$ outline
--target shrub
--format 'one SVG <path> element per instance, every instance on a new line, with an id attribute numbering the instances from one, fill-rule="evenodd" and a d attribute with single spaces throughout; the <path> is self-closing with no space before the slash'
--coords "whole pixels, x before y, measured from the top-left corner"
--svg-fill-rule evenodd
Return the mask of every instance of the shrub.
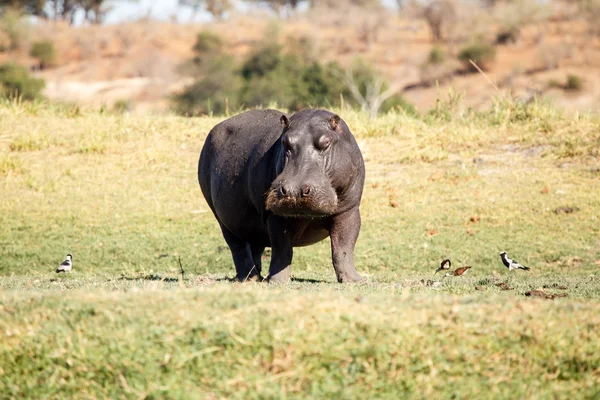
<path id="1" fill-rule="evenodd" d="M 257 45 L 237 68 L 233 58 L 222 53 L 221 47 L 214 44 L 220 41 L 211 36 L 201 35 L 194 48 L 197 53 L 204 51 L 201 61 L 197 56 L 191 63 L 196 65 L 196 81 L 171 98 L 173 111 L 180 114 L 191 116 L 214 113 L 226 113 L 231 110 L 261 106 L 278 106 L 292 111 L 308 107 L 339 105 L 342 97 L 348 99 L 353 106 L 359 105 L 357 101 L 352 102 L 352 94 L 343 78 L 345 71 L 336 63 L 323 64 L 302 55 L 310 53 L 307 43 L 302 54 L 298 55 L 294 46 L 294 52 L 288 53 L 277 41 L 269 38 Z M 368 91 L 366 87 L 374 76 L 369 68 L 366 73 L 355 74 L 355 81 L 362 92 Z M 382 105 L 384 110 L 400 107 L 405 108 L 407 103 L 399 97 L 390 99 Z"/>
<path id="2" fill-rule="evenodd" d="M 241 92 L 241 99 L 244 104 L 250 106 L 259 106 L 274 103 L 292 110 L 300 109 L 309 106 L 326 105 L 338 99 L 343 90 L 340 80 L 335 74 L 337 67 L 333 64 L 323 65 L 315 61 L 308 63 L 299 57 L 289 54 L 283 54 L 280 48 L 271 47 L 268 51 L 263 48 L 260 52 L 268 55 L 259 61 L 255 54 L 251 55 L 242 68 L 241 72 L 244 82 Z"/>
<path id="3" fill-rule="evenodd" d="M 565 86 L 564 85 L 565 90 L 574 91 L 578 91 L 582 89 L 583 85 L 583 81 L 581 77 L 580 76 L 571 74 L 572 75 L 568 75 L 567 80 Z"/>
<path id="4" fill-rule="evenodd" d="M 401 108 L 410 113 L 415 113 L 416 110 L 406 102 L 398 92 L 399 88 L 390 85 L 382 76 L 363 60 L 359 58 L 355 60 L 349 74 L 346 74 L 346 91 L 349 92 L 354 102 L 350 104 L 359 106 L 363 111 L 368 112 L 371 118 L 375 118 L 380 111 L 387 111 L 396 108 Z"/>
<path id="5" fill-rule="evenodd" d="M 206 53 L 217 53 L 221 52 L 223 44 L 221 37 L 214 33 L 209 31 L 200 31 L 197 36 L 196 41 L 193 47 L 193 50 L 196 54 L 201 56 Z"/>
<path id="6" fill-rule="evenodd" d="M 8 38 L 9 43 L 8 46 L 10 50 L 15 50 L 19 48 L 28 32 L 28 24 L 20 11 L 9 7 L 0 14 L 0 31 L 4 32 Z"/>
<path id="7" fill-rule="evenodd" d="M 397 94 L 385 100 L 382 105 L 380 110 L 381 112 L 396 111 L 400 110 L 411 116 L 417 116 L 418 112 L 415 106 L 409 102 L 400 94 Z"/>
<path id="8" fill-rule="evenodd" d="M 474 62 L 483 70 L 487 70 L 492 62 L 495 60 L 496 52 L 495 47 L 487 43 L 479 42 L 464 47 L 458 54 L 458 58 L 469 71 L 476 71 L 476 68 L 468 61 L 471 60 Z"/>
<path id="9" fill-rule="evenodd" d="M 439 64 L 443 63 L 446 59 L 446 53 L 443 48 L 442 48 L 438 46 L 435 46 L 430 50 L 427 61 L 430 64 Z"/>
<path id="10" fill-rule="evenodd" d="M 243 64 L 241 69 L 241 73 L 244 79 L 249 80 L 255 77 L 259 77 L 267 75 L 276 69 L 282 60 L 281 45 L 268 43 L 260 46 L 251 53 L 248 58 Z"/>
<path id="11" fill-rule="evenodd" d="M 516 43 L 520 36 L 520 29 L 514 27 L 510 27 L 499 31 L 496 35 L 495 43 L 501 45 L 505 45 L 511 43 Z"/>
<path id="12" fill-rule="evenodd" d="M 12 63 L 7 63 L 9 64 L 0 65 L 0 97 L 9 97 L 16 96 L 26 100 L 33 100 L 41 97 L 41 90 L 44 88 L 45 84 L 44 80 L 32 77 L 27 69 Z"/>
<path id="13" fill-rule="evenodd" d="M 173 95 L 171 99 L 173 111 L 179 114 L 189 116 L 195 116 L 216 113 L 220 114 L 228 112 L 228 108 L 237 108 L 239 103 L 240 78 L 236 73 L 232 57 L 220 56 L 211 60 L 204 76 L 185 88 L 179 93 Z"/>
<path id="14" fill-rule="evenodd" d="M 53 65 L 55 61 L 56 55 L 54 46 L 52 42 L 46 40 L 33 43 L 30 50 L 30 56 L 39 59 L 40 63 L 40 69 L 44 69 Z"/>
<path id="15" fill-rule="evenodd" d="M 309 106 L 329 105 L 338 103 L 341 95 L 348 95 L 346 87 L 340 78 L 342 71 L 341 66 L 335 62 L 324 65 L 315 61 L 310 64 L 303 66 L 299 80 L 293 81 L 298 84 L 295 91 L 296 100 L 291 107 L 297 109 Z"/>

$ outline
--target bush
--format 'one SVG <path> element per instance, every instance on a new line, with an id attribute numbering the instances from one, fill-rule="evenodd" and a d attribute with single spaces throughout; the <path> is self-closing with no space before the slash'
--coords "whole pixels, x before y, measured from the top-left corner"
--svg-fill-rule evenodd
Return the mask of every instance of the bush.
<path id="1" fill-rule="evenodd" d="M 495 47 L 487 43 L 479 42 L 464 47 L 458 54 L 458 58 L 469 71 L 477 72 L 477 69 L 471 64 L 469 60 L 474 62 L 483 70 L 489 69 L 490 64 L 495 60 L 496 52 Z"/>
<path id="2" fill-rule="evenodd" d="M 294 82 L 298 83 L 295 93 L 296 100 L 292 107 L 297 109 L 309 106 L 320 106 L 335 104 L 339 104 L 340 95 L 348 96 L 347 90 L 340 77 L 342 73 L 342 68 L 335 62 L 324 65 L 315 61 L 310 64 L 303 67 L 301 72 L 300 79 Z"/>
<path id="3" fill-rule="evenodd" d="M 565 90 L 574 91 L 578 91 L 582 89 L 583 85 L 583 81 L 581 77 L 580 76 L 571 74 L 572 75 L 568 75 L 567 80 L 565 86 L 564 85 Z"/>
<path id="4" fill-rule="evenodd" d="M 211 60 L 204 76 L 182 90 L 171 98 L 173 111 L 181 115 L 191 116 L 195 116 L 215 113 L 220 114 L 227 113 L 230 108 L 237 108 L 239 103 L 240 79 L 234 68 L 234 63 L 232 58 L 227 56 L 219 56 Z"/>
<path id="5" fill-rule="evenodd" d="M 443 48 L 442 48 L 438 46 L 435 46 L 430 50 L 427 61 L 430 64 L 439 64 L 443 63 L 446 59 L 446 53 Z"/>
<path id="6" fill-rule="evenodd" d="M 8 46 L 10 50 L 15 50 L 19 48 L 27 35 L 29 26 L 25 19 L 20 11 L 9 7 L 0 14 L 0 31 L 4 32 L 8 38 Z"/>
<path id="7" fill-rule="evenodd" d="M 25 100 L 33 100 L 41 97 L 41 90 L 44 88 L 45 84 L 44 80 L 32 77 L 27 69 L 21 66 L 10 63 L 8 64 L 0 65 L 0 97 L 19 97 Z"/>
<path id="8" fill-rule="evenodd" d="M 409 115 L 414 116 L 420 115 L 414 105 L 409 102 L 400 94 L 397 94 L 385 100 L 382 105 L 380 110 L 381 112 L 398 111 L 402 111 Z"/>
<path id="9" fill-rule="evenodd" d="M 249 80 L 255 77 L 261 77 L 267 75 L 272 72 L 278 67 L 282 60 L 282 47 L 278 44 L 266 44 L 261 46 L 260 46 L 251 53 L 248 58 L 243 64 L 241 69 L 241 73 L 244 79 Z"/>
<path id="10" fill-rule="evenodd" d="M 33 43 L 30 50 L 30 56 L 39 59 L 40 63 L 40 69 L 44 69 L 53 65 L 55 61 L 56 55 L 54 46 L 52 42 L 46 40 Z"/>
<path id="11" fill-rule="evenodd" d="M 514 27 L 510 27 L 499 31 L 496 35 L 495 43 L 501 45 L 505 45 L 511 43 L 516 43 L 520 36 L 520 30 Z"/>
<path id="12" fill-rule="evenodd" d="M 296 54 L 296 47 L 293 53 L 287 53 L 281 45 L 270 38 L 258 44 L 242 62 L 239 68 L 235 66 L 233 58 L 222 53 L 221 47 L 215 45 L 220 40 L 202 33 L 193 49 L 199 54 L 190 62 L 196 66 L 194 75 L 198 77 L 196 81 L 172 97 L 172 108 L 177 113 L 190 116 L 214 113 L 226 113 L 234 109 L 264 106 L 277 106 L 293 111 L 307 107 L 332 106 L 340 105 L 341 97 L 349 100 L 349 104 L 358 105 L 343 79 L 344 70 L 336 63 L 322 64 L 318 61 Z M 383 104 L 384 110 L 400 107 L 407 108 L 405 100 L 398 97 L 389 99 Z M 367 84 L 374 76 L 370 70 L 368 74 L 358 74 L 356 79 L 361 91 L 365 92 Z M 304 48 L 303 53 L 310 53 L 310 49 Z"/>
<path id="13" fill-rule="evenodd" d="M 196 41 L 193 47 L 193 51 L 198 55 L 202 56 L 204 54 L 208 53 L 212 54 L 216 53 L 220 53 L 222 48 L 223 44 L 221 37 L 214 33 L 209 31 L 201 31 L 197 36 Z"/>
<path id="14" fill-rule="evenodd" d="M 340 67 L 334 63 L 323 65 L 316 61 L 307 63 L 299 57 L 289 54 L 284 54 L 280 46 L 268 46 L 251 55 L 242 67 L 241 74 L 244 80 L 241 96 L 241 101 L 248 106 L 262 106 L 274 103 L 291 110 L 295 110 L 311 106 L 324 106 L 339 102 L 340 95 L 344 93 L 345 88 L 339 77 Z"/>

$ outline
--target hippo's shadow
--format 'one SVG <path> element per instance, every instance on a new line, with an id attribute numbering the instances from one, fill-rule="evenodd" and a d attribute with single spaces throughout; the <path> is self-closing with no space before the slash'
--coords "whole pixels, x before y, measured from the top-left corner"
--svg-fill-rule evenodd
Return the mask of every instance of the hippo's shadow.
<path id="1" fill-rule="evenodd" d="M 217 282 L 228 282 L 233 283 L 238 282 L 237 278 L 234 276 L 235 277 L 223 276 L 225 277 L 215 278 L 213 279 Z"/>
<path id="2" fill-rule="evenodd" d="M 123 275 L 118 278 L 118 280 L 134 281 L 140 281 L 144 280 L 151 281 L 160 281 L 172 283 L 174 282 L 178 282 L 180 280 L 177 278 L 169 277 L 165 277 L 158 275 L 154 274 L 150 274 L 148 275 L 138 276 L 134 277 L 128 276 Z"/>
<path id="3" fill-rule="evenodd" d="M 315 284 L 320 283 L 333 283 L 328 281 L 319 279 L 307 278 L 303 278 L 291 277 L 291 282 L 304 283 L 311 283 Z M 239 283 L 239 282 L 236 277 L 232 277 L 224 276 L 226 277 L 217 278 L 213 279 L 217 282 L 220 282 Z"/>
<path id="4" fill-rule="evenodd" d="M 292 277 L 291 280 L 292 282 L 305 283 L 333 283 L 330 281 L 320 279 L 308 278 L 302 278 Z"/>

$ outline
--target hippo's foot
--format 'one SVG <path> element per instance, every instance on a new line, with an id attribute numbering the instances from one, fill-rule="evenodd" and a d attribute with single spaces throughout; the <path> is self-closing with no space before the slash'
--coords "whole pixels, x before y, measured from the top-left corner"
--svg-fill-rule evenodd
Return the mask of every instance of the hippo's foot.
<path id="1" fill-rule="evenodd" d="M 288 283 L 291 279 L 291 265 L 290 265 L 273 274 L 269 274 L 268 278 L 266 279 L 271 283 Z"/>
<path id="2" fill-rule="evenodd" d="M 362 276 L 355 271 L 351 271 L 353 272 L 349 272 L 338 274 L 337 277 L 339 283 L 357 283 L 366 281 L 366 278 Z"/>

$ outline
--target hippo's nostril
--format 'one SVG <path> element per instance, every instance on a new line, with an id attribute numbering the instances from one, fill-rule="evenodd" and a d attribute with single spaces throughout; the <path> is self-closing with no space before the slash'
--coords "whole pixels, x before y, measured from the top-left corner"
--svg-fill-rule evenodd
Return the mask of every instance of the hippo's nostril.
<path id="1" fill-rule="evenodd" d="M 289 192 L 282 184 L 279 189 L 281 196 L 287 196 L 287 195 Z"/>
<path id="2" fill-rule="evenodd" d="M 306 185 L 304 185 L 301 192 L 303 197 L 305 197 L 309 195 L 310 193 L 310 186 Z"/>

